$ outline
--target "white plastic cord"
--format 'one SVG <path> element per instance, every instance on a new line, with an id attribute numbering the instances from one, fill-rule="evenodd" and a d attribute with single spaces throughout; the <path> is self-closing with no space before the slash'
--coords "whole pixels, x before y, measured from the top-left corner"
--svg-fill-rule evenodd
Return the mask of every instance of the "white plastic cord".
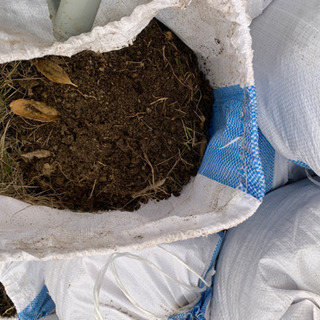
<path id="1" fill-rule="evenodd" d="M 210 287 L 211 285 L 204 280 L 200 275 L 191 268 L 182 260 L 177 256 L 164 248 L 160 246 L 157 247 L 161 249 L 170 255 L 182 264 L 191 272 L 197 276 L 206 286 L 206 287 Z M 198 288 L 200 287 L 190 286 L 193 290 L 197 292 L 196 289 L 200 289 Z M 202 289 L 201 291 L 203 291 Z"/>
<path id="2" fill-rule="evenodd" d="M 239 140 L 243 138 L 241 137 L 237 137 L 222 147 L 218 149 L 221 150 L 226 148 L 230 145 L 233 144 Z"/>
<path id="3" fill-rule="evenodd" d="M 320 182 L 315 179 L 312 177 L 307 169 L 305 169 L 305 170 L 307 177 L 311 182 L 320 187 Z"/>
<path id="4" fill-rule="evenodd" d="M 112 272 L 117 284 L 119 288 L 131 303 L 138 309 L 148 316 L 159 320 L 163 319 L 159 316 L 154 314 L 140 306 L 131 296 L 123 284 L 120 278 L 115 265 L 115 261 L 117 258 L 124 257 L 134 259 L 147 264 L 152 268 L 158 271 L 163 275 L 175 282 L 180 286 L 188 290 L 195 292 L 201 292 L 207 289 L 206 288 L 211 286 L 211 280 L 209 284 L 205 279 L 204 279 L 195 271 L 182 260 L 174 254 L 167 250 L 162 247 L 158 246 L 158 247 L 174 258 L 182 264 L 191 272 L 197 276 L 204 284 L 203 288 L 199 288 L 198 286 L 192 286 L 184 283 L 172 277 L 155 265 L 155 264 L 148 260 L 133 254 L 129 253 L 115 253 L 110 256 L 108 260 L 105 264 L 100 270 L 95 283 L 93 295 L 94 295 L 94 311 L 96 320 L 104 320 L 102 316 L 100 311 L 99 300 L 99 296 L 102 283 L 109 266 L 111 265 Z M 210 278 L 215 273 L 214 269 L 213 272 L 209 272 Z"/>

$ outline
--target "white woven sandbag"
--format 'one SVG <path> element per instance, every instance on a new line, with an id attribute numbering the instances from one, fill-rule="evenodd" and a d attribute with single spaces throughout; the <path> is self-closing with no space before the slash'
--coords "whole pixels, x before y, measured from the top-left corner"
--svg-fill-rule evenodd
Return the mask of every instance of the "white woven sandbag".
<path id="1" fill-rule="evenodd" d="M 282 155 L 280 152 L 275 150 L 260 130 L 259 135 L 259 143 L 260 155 L 265 176 L 266 186 L 266 192 L 270 191 L 289 183 L 300 180 L 306 177 L 306 173 L 304 168 L 296 164 Z M 251 18 L 254 19 L 260 15 L 270 4 L 274 0 L 247 0 L 247 11 Z M 254 63 L 255 79 L 263 79 L 265 76 L 265 70 L 256 67 L 265 64 L 265 58 L 264 53 L 259 54 L 255 53 L 254 58 L 255 58 Z M 256 39 L 254 39 L 253 47 L 255 46 Z M 260 43 L 261 39 L 258 37 L 257 41 Z M 258 95 L 258 101 L 261 93 L 260 91 Z M 254 24 L 252 28 L 256 28 Z"/>
<path id="2" fill-rule="evenodd" d="M 259 142 L 260 156 L 265 177 L 266 187 L 266 192 L 270 192 L 270 191 L 290 183 L 304 179 L 307 175 L 305 169 L 286 158 L 274 149 L 270 143 L 260 131 L 259 134 Z"/>
<path id="3" fill-rule="evenodd" d="M 253 77 L 251 39 L 249 29 L 250 19 L 246 12 L 245 2 L 240 0 L 229 0 L 227 6 L 225 0 L 195 0 L 191 2 L 182 0 L 124 1 L 120 0 L 102 1 L 93 32 L 73 37 L 62 43 L 54 40 L 46 1 L 23 1 L 2 1 L 0 15 L 0 62 L 18 59 L 29 59 L 50 54 L 71 55 L 85 49 L 104 51 L 118 49 L 130 44 L 155 15 L 175 32 L 198 56 L 200 65 L 215 88 L 215 101 L 212 134 L 199 173 L 182 191 L 181 196 L 158 202 L 150 202 L 134 212 L 109 211 L 96 214 L 62 211 L 40 206 L 34 206 L 6 197 L 0 197 L 0 224 L 1 228 L 0 257 L 1 261 L 60 258 L 87 255 L 106 254 L 116 250 L 129 251 L 151 246 L 210 234 L 239 224 L 255 212 L 265 193 L 265 181 L 260 159 L 258 143 L 257 110 Z"/>
<path id="4" fill-rule="evenodd" d="M 254 320 L 258 319 L 265 320 L 269 319 L 276 320 L 314 320 L 320 318 L 320 284 L 319 280 L 320 260 L 320 199 L 319 194 L 320 188 L 308 180 L 304 180 L 271 192 L 266 198 L 254 216 L 239 226 L 228 231 L 218 262 L 210 319 L 215 320 Z"/>
<path id="5" fill-rule="evenodd" d="M 41 261 L 33 261 L 29 262 L 20 262 L 0 263 L 0 281 L 3 285 L 7 294 L 12 301 L 16 309 L 19 320 L 24 320 L 37 319 L 41 316 L 44 317 L 51 314 L 54 310 L 55 306 L 44 283 L 44 273 L 45 263 Z"/>
<path id="6" fill-rule="evenodd" d="M 103 319 L 117 320 L 167 319 L 170 315 L 178 313 L 179 315 L 170 317 L 171 320 L 187 318 L 187 314 L 192 318 L 196 315 L 206 315 L 212 292 L 212 277 L 214 273 L 215 261 L 220 248 L 222 235 L 210 235 L 212 236 L 180 241 L 165 245 L 148 248 L 120 256 L 114 260 L 114 271 L 112 265 L 109 266 L 106 273 L 102 275 L 100 295 L 97 301 L 100 306 L 100 312 Z M 46 261 L 45 281 L 50 294 L 56 305 L 56 311 L 60 320 L 86 320 L 95 318 L 94 305 L 94 287 L 100 271 L 113 254 L 106 256 L 95 256 L 81 257 L 69 260 Z M 126 297 L 121 290 L 117 281 L 121 281 L 128 294 Z M 199 275 L 207 282 L 209 288 L 200 280 Z M 196 290 L 202 287 L 202 292 Z M 128 299 L 133 299 L 136 305 Z M 152 268 L 151 264 L 159 269 Z M 146 309 L 143 312 L 139 307 Z M 166 273 L 169 277 L 165 276 L 162 272 Z"/>
<path id="7" fill-rule="evenodd" d="M 247 0 L 247 3 L 248 13 L 252 19 L 254 19 L 260 15 L 265 9 L 273 0 Z"/>
<path id="8" fill-rule="evenodd" d="M 266 137 L 275 149 L 288 159 L 296 161 L 302 165 L 306 164 L 319 175 L 320 171 L 320 84 L 319 80 L 320 60 L 320 6 L 318 0 L 274 0 L 260 16 L 254 20 L 251 26 L 251 32 L 253 39 L 255 79 L 258 94 L 259 126 Z"/>
<path id="9" fill-rule="evenodd" d="M 221 0 L 217 1 L 209 0 L 204 1 L 194 0 L 134 0 L 129 2 L 120 0 L 105 0 L 101 3 L 92 32 L 73 37 L 63 43 L 57 42 L 53 36 L 52 26 L 48 7 L 46 1 L 30 4 L 28 0 L 23 0 L 18 3 L 3 1 L 2 10 L 0 14 L 0 41 L 2 45 L 0 49 L 0 63 L 22 59 L 30 59 L 51 54 L 70 56 L 84 50 L 91 50 L 105 52 L 119 49 L 127 46 L 133 42 L 135 38 L 148 24 L 152 18 L 158 14 L 158 18 L 170 27 L 198 55 L 200 65 L 204 68 L 204 63 L 207 77 L 213 84 L 219 86 L 237 84 L 247 85 L 253 83 L 253 75 L 252 70 L 249 66 L 252 56 L 249 43 L 242 43 L 241 38 L 250 41 L 247 27 L 249 22 L 245 14 L 245 5 L 240 1 L 232 0 L 228 6 Z M 224 60 L 229 64 L 228 70 L 218 73 L 216 59 Z M 239 24 L 232 26 L 233 34 L 230 35 L 230 22 Z M 221 41 L 223 38 L 221 45 L 217 45 L 217 40 Z M 225 51 L 222 59 L 221 54 L 221 49 Z M 219 26 L 214 21 L 220 21 Z M 241 55 L 237 53 L 244 50 Z"/>

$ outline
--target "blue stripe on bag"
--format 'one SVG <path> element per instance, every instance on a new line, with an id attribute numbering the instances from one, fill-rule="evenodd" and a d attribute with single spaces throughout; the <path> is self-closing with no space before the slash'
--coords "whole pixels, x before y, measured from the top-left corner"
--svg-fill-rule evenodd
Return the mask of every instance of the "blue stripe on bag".
<path id="1" fill-rule="evenodd" d="M 42 290 L 40 292 L 37 296 L 24 310 L 19 313 L 18 312 L 18 316 L 19 320 L 34 320 L 43 318 L 50 314 L 55 308 L 55 305 L 48 292 L 47 286 L 43 286 Z"/>
<path id="2" fill-rule="evenodd" d="M 256 91 L 254 86 L 242 88 L 238 85 L 215 89 L 214 92 L 215 101 L 213 107 L 213 114 L 210 132 L 211 137 L 200 168 L 199 173 L 211 179 L 234 188 L 239 189 L 251 195 L 260 200 L 264 197 L 266 189 L 265 184 L 265 178 L 259 153 L 259 137 L 257 121 L 257 110 Z"/>
<path id="3" fill-rule="evenodd" d="M 175 314 L 177 315 L 171 315 L 167 320 L 206 320 L 204 314 L 205 316 L 206 309 L 211 299 L 213 292 L 214 274 L 212 277 L 212 285 L 202 292 L 199 300 L 193 308 L 193 309 L 185 313 Z M 209 267 L 204 276 L 204 280 L 210 271 L 215 267 L 216 260 L 220 250 L 223 241 L 224 235 L 224 231 L 218 233 L 220 238 L 214 251 Z M 200 287 L 201 289 L 204 285 L 201 281 Z"/>
<path id="4" fill-rule="evenodd" d="M 306 169 L 312 170 L 311 169 L 308 165 L 301 161 L 289 160 L 296 164 Z"/>
<path id="5" fill-rule="evenodd" d="M 259 129 L 259 143 L 260 155 L 264 172 L 266 184 L 266 192 L 268 192 L 273 189 L 274 170 L 275 150 Z"/>

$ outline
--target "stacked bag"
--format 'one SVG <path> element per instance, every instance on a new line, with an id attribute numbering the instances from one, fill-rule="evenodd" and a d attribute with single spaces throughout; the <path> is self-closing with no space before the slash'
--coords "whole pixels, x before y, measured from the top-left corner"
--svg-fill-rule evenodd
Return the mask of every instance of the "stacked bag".
<path id="1" fill-rule="evenodd" d="M 228 231 L 218 262 L 210 319 L 229 320 L 253 320 L 258 319 L 287 320 L 295 319 L 308 320 L 320 318 L 320 291 L 319 280 L 320 258 L 320 190 L 318 177 L 311 176 L 313 171 L 320 175 L 320 85 L 319 81 L 320 59 L 320 6 L 318 1 L 286 0 L 273 0 L 269 7 L 251 24 L 251 32 L 253 39 L 255 77 L 259 109 L 259 125 L 263 134 L 274 148 L 274 152 L 308 170 L 310 178 L 286 186 L 272 192 L 266 196 L 263 203 L 254 216 L 239 226 Z M 298 179 L 303 176 L 294 169 L 294 178 Z"/>
<path id="2" fill-rule="evenodd" d="M 259 135 L 251 135 L 252 139 L 258 138 L 259 156 L 253 160 L 259 162 L 251 174 L 262 171 L 263 186 L 252 182 L 247 193 L 261 201 L 266 192 L 270 192 L 264 199 L 262 205 L 250 219 L 225 233 L 221 232 L 216 234 L 128 252 L 90 255 L 64 260 L 1 263 L 0 277 L 18 310 L 19 319 L 38 319 L 47 315 L 59 319 L 124 319 L 172 319 L 228 320 L 257 319 L 287 320 L 292 319 L 316 319 L 320 317 L 319 271 L 320 211 L 319 188 L 308 179 L 296 182 L 306 177 L 305 169 L 320 175 L 320 87 L 318 79 L 320 67 L 320 7 L 317 0 L 304 1 L 300 0 L 248 0 L 248 11 L 254 19 L 251 25 L 251 34 L 253 39 L 255 80 L 259 117 Z M 214 116 L 230 118 L 233 108 L 237 112 L 237 104 L 229 100 L 231 96 L 237 99 L 244 91 L 252 104 L 254 87 L 247 86 L 245 91 L 239 86 L 234 86 L 225 82 L 228 87 L 215 90 Z M 227 152 L 237 152 L 241 142 L 233 135 L 226 134 L 230 128 L 220 128 L 214 117 L 210 148 L 223 151 L 225 146 L 232 148 Z M 209 163 L 204 163 L 200 169 L 201 174 L 231 188 L 240 188 L 231 181 L 234 175 L 222 176 L 211 174 L 216 169 Z M 234 226 L 252 214 L 253 202 L 252 208 L 242 215 L 241 219 L 233 218 Z M 221 226 L 232 227 L 230 220 L 221 222 Z M 168 24 L 177 25 L 167 12 Z M 225 108 L 225 115 L 217 109 Z"/>

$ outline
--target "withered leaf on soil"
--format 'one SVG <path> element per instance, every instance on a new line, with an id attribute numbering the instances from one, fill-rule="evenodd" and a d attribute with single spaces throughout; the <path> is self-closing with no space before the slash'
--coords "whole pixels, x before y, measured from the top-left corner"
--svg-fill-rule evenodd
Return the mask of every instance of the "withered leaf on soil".
<path id="1" fill-rule="evenodd" d="M 52 107 L 48 106 L 43 102 L 34 101 L 34 100 L 19 99 L 10 103 L 10 107 L 13 113 L 22 117 L 33 120 L 43 122 L 48 122 L 55 121 L 59 119 L 59 115 L 56 109 Z"/>
<path id="2" fill-rule="evenodd" d="M 39 72 L 43 74 L 47 79 L 56 83 L 65 84 L 69 84 L 74 86 L 77 87 L 77 85 L 72 82 L 69 77 L 67 73 L 58 64 L 46 59 L 41 59 L 43 60 L 38 60 L 34 61 L 34 63 Z"/>
<path id="3" fill-rule="evenodd" d="M 39 159 L 46 158 L 50 156 L 51 156 L 51 152 L 47 150 L 38 150 L 34 151 L 27 153 L 21 155 L 22 158 L 28 160 L 33 160 L 35 158 Z"/>
<path id="4" fill-rule="evenodd" d="M 202 116 L 201 114 L 200 118 L 201 122 L 200 125 L 200 129 L 203 130 L 204 128 L 204 126 L 206 119 L 203 114 Z"/>

